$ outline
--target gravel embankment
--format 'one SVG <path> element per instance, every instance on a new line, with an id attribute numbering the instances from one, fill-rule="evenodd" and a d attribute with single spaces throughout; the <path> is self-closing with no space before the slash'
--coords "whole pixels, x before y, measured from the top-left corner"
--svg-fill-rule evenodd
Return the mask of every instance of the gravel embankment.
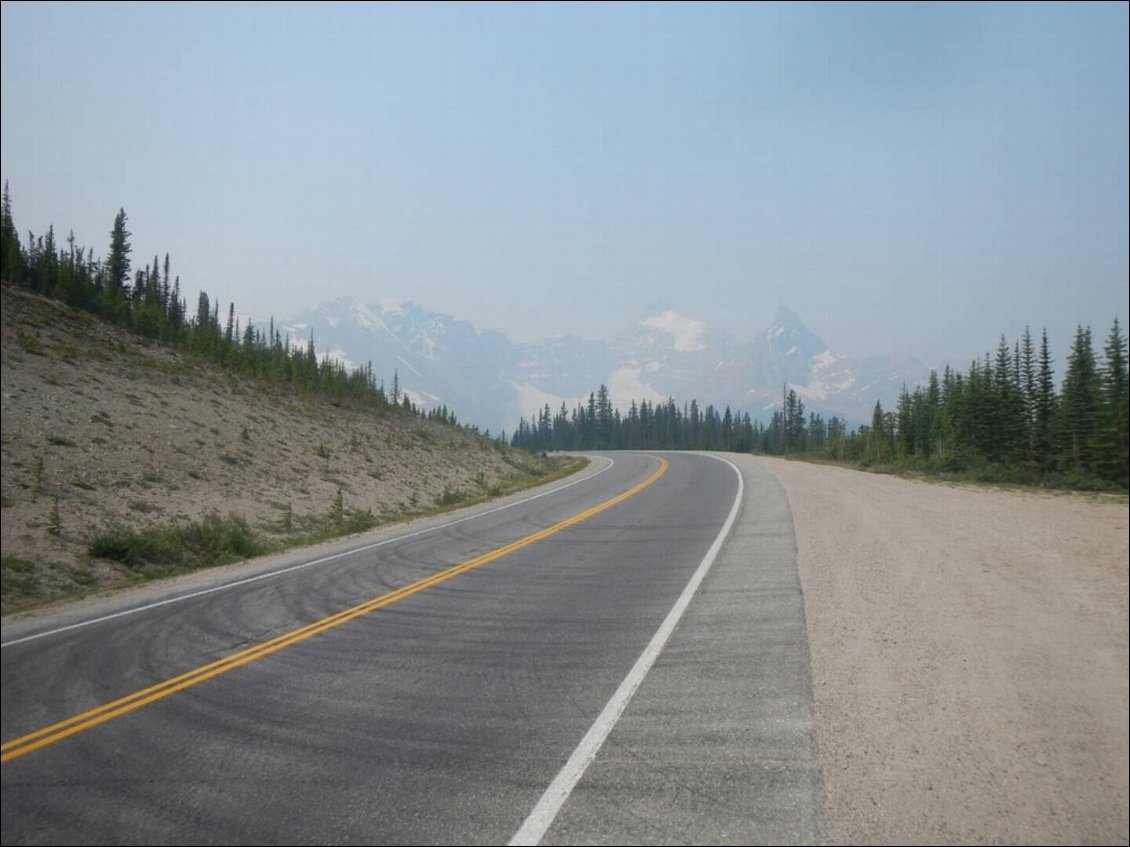
<path id="1" fill-rule="evenodd" d="M 765 465 L 785 487 L 794 517 L 811 650 L 817 742 L 824 770 L 826 841 L 834 843 L 1128 843 L 1128 505 L 1089 496 L 1002 491 L 926 483 L 790 461 L 765 459 Z"/>

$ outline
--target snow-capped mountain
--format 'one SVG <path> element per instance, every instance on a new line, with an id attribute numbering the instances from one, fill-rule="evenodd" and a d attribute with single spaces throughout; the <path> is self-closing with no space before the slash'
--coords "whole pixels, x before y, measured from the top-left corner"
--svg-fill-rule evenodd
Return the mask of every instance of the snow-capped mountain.
<path id="1" fill-rule="evenodd" d="M 911 388 L 928 378 L 928 371 L 918 360 L 887 357 L 853 359 L 836 354 L 793 313 L 782 308 L 772 326 L 744 342 L 674 310 L 640 319 L 609 343 L 570 335 L 519 345 L 498 332 L 478 330 L 467 322 L 411 304 L 344 299 L 322 304 L 283 323 L 284 331 L 303 344 L 312 331 L 316 348 L 355 366 L 369 362 L 390 387 L 394 372 L 412 400 L 429 408 L 445 404 L 463 420 L 493 432 L 512 431 L 521 416 L 529 417 L 548 404 L 555 412 L 563 402 L 570 409 L 601 384 L 608 386 L 614 402 L 625 406 L 633 399 L 690 401 L 747 412 L 765 421 L 780 402 L 783 385 L 795 390 L 810 410 L 859 422 L 868 422 L 876 399 L 891 410 L 903 385 Z"/>
<path id="2" fill-rule="evenodd" d="M 500 423 L 521 415 L 513 405 L 514 393 L 504 377 L 512 356 L 513 343 L 497 332 L 476 330 L 469 322 L 426 310 L 410 302 L 393 303 L 388 301 L 366 304 L 354 299 L 346 298 L 322 304 L 282 323 L 282 330 L 303 344 L 312 332 L 319 355 L 327 353 L 354 367 L 371 361 L 374 372 L 390 391 L 395 376 L 413 402 L 428 409 L 445 404 L 464 421 L 490 426 L 496 433 Z"/>
<path id="3" fill-rule="evenodd" d="M 824 341 L 810 331 L 796 314 L 782 307 L 773 324 L 748 344 L 750 372 L 746 382 L 747 401 L 741 405 L 764 415 L 781 402 L 783 386 L 793 389 L 809 409 L 828 416 L 834 414 L 853 422 L 869 422 L 876 401 L 880 401 L 886 410 L 892 410 L 904 384 L 909 390 L 928 379 L 929 371 L 918 359 L 885 356 L 858 358 L 845 357 L 830 350 Z"/>

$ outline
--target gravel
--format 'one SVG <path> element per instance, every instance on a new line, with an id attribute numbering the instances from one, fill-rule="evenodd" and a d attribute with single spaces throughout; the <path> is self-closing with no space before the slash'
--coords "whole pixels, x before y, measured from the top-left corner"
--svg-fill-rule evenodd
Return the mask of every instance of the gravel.
<path id="1" fill-rule="evenodd" d="M 826 843 L 1128 843 L 1128 508 L 1123 498 L 1025 492 L 931 483 L 777 459 L 762 460 L 787 491 L 794 519 L 811 650 L 816 738 L 825 781 Z"/>

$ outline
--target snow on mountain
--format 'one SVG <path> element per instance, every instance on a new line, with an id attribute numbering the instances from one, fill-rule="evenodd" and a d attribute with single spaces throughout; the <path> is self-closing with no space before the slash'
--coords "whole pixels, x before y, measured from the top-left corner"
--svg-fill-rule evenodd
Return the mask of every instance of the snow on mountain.
<path id="1" fill-rule="evenodd" d="M 414 402 L 429 408 L 445 404 L 463 420 L 497 431 L 503 421 L 517 420 L 520 414 L 515 404 L 515 394 L 504 378 L 513 344 L 499 333 L 478 330 L 468 322 L 426 310 L 410 302 L 383 301 L 364 303 L 352 298 L 323 303 L 282 323 L 282 328 L 304 344 L 313 331 L 316 350 L 359 365 L 371 361 L 376 376 L 390 389 L 395 374 L 408 397 Z"/>
<path id="2" fill-rule="evenodd" d="M 702 350 L 706 347 L 705 338 L 708 328 L 704 322 L 685 317 L 673 310 L 669 310 L 661 314 L 640 321 L 640 326 L 656 329 L 670 336 L 675 350 L 681 352 L 696 352 Z"/>
<path id="3" fill-rule="evenodd" d="M 548 404 L 555 413 L 563 401 L 570 410 L 603 383 L 608 386 L 614 402 L 625 407 L 633 400 L 661 401 L 672 396 L 679 404 L 696 398 L 700 405 L 726 406 L 764 420 L 780 405 L 783 385 L 795 390 L 809 409 L 827 416 L 834 414 L 855 423 L 868 421 L 876 399 L 891 409 L 904 383 L 910 389 L 926 379 L 929 371 L 916 360 L 885 357 L 854 359 L 836 354 L 791 311 L 782 308 L 771 325 L 744 343 L 695 318 L 670 310 L 638 321 L 609 343 L 568 334 L 519 345 L 499 333 L 479 330 L 468 322 L 403 301 L 379 300 L 372 302 L 344 299 L 321 304 L 281 324 L 294 343 L 304 347 L 313 331 L 316 350 L 358 365 L 371 361 L 378 378 L 391 386 L 394 371 L 411 401 L 429 408 L 445 403 L 461 420 L 495 432 L 513 430 L 520 416 L 532 417 Z"/>

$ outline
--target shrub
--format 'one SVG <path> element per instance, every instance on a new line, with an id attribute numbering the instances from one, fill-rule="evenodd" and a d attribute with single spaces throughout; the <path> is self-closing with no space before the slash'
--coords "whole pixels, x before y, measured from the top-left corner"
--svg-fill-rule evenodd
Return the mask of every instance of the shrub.
<path id="1" fill-rule="evenodd" d="M 196 568 L 236 561 L 259 554 L 261 548 L 245 518 L 234 513 L 222 518 L 218 513 L 210 513 L 201 520 L 184 525 L 174 523 L 151 527 L 138 531 L 120 524 L 113 525 L 94 537 L 88 546 L 90 555 L 120 562 L 132 568 L 140 568 L 149 565 Z"/>

